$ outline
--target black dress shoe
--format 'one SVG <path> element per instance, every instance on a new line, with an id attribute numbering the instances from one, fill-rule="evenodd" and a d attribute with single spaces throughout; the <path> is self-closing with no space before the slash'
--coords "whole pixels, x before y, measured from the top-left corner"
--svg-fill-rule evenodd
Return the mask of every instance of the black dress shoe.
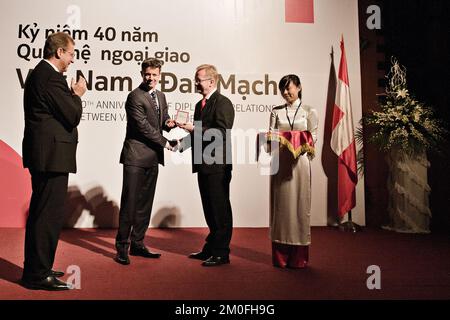
<path id="1" fill-rule="evenodd" d="M 116 257 L 113 259 L 118 263 L 124 265 L 129 265 L 130 263 L 130 261 L 128 255 L 128 250 L 127 248 L 125 249 L 118 249 L 117 252 Z"/>
<path id="2" fill-rule="evenodd" d="M 65 273 L 61 271 L 51 270 L 50 275 L 58 278 L 61 277 L 62 277 L 66 274 Z"/>
<path id="3" fill-rule="evenodd" d="M 202 266 L 208 267 L 213 266 L 217 266 L 230 263 L 229 257 L 227 256 L 212 256 L 210 257 L 202 263 Z"/>
<path id="4" fill-rule="evenodd" d="M 23 286 L 29 289 L 36 290 L 60 291 L 65 290 L 70 290 L 71 286 L 68 284 L 57 279 L 56 277 L 52 276 L 48 276 L 47 278 L 40 280 L 33 280 L 33 281 L 22 279 L 22 282 Z"/>
<path id="5" fill-rule="evenodd" d="M 158 253 L 153 253 L 148 250 L 145 246 L 141 246 L 143 247 L 131 247 L 130 250 L 130 255 L 135 256 L 139 256 L 147 258 L 158 258 L 162 255 Z"/>
<path id="6" fill-rule="evenodd" d="M 202 251 L 199 252 L 193 253 L 191 253 L 188 257 L 191 259 L 195 259 L 204 261 L 208 259 L 211 255 Z"/>

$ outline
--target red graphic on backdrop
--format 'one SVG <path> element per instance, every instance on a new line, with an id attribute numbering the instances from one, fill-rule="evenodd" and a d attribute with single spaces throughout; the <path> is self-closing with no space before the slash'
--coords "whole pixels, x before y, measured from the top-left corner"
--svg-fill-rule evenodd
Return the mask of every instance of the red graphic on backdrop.
<path id="1" fill-rule="evenodd" d="M 21 156 L 14 151 L 11 147 L 1 140 L 0 141 L 0 227 L 17 227 L 21 228 L 25 226 L 28 210 L 31 193 L 31 183 L 29 171 L 23 168 Z"/>
<path id="2" fill-rule="evenodd" d="M 313 0 L 285 0 L 285 22 L 302 23 L 314 23 L 314 5 Z"/>

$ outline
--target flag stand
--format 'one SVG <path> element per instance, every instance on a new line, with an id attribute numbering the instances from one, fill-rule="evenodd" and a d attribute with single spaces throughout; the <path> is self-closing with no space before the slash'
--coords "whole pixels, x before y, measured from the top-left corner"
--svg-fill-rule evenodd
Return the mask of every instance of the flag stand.
<path id="1" fill-rule="evenodd" d="M 360 231 L 361 227 L 357 224 L 352 221 L 352 216 L 351 209 L 348 213 L 348 221 L 339 224 L 339 227 L 340 231 L 356 233 L 356 232 Z"/>

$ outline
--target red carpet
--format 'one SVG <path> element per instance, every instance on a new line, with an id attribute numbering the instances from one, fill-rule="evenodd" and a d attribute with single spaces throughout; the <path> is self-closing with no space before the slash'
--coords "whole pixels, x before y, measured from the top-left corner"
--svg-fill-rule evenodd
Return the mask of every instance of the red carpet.
<path id="1" fill-rule="evenodd" d="M 207 230 L 203 228 L 149 229 L 145 243 L 154 251 L 162 253 L 162 259 L 155 260 L 132 256 L 130 266 L 122 266 L 112 260 L 115 254 L 114 243 L 115 230 L 95 229 L 69 229 L 63 231 L 57 253 L 55 269 L 66 271 L 71 264 L 79 266 L 81 273 L 80 281 L 81 289 L 62 292 L 30 291 L 17 284 L 22 274 L 24 229 L 0 228 L 0 300 L 19 299 L 45 299 L 90 300 L 94 299 L 175 300 L 235 300 L 362 299 L 366 300 L 379 299 L 387 300 L 394 299 L 450 299 L 450 238 L 446 235 L 421 235 L 401 234 L 380 230 L 366 229 L 356 234 L 344 233 L 332 228 L 316 227 L 312 229 L 312 245 L 310 251 L 310 267 L 300 270 L 278 269 L 271 266 L 271 249 L 267 228 L 235 228 L 232 240 L 230 265 L 208 268 L 200 266 L 200 262 L 186 257 L 189 253 L 201 249 Z M 370 265 L 378 265 L 381 270 L 381 289 L 369 290 L 365 284 L 369 275 L 365 272 Z"/>

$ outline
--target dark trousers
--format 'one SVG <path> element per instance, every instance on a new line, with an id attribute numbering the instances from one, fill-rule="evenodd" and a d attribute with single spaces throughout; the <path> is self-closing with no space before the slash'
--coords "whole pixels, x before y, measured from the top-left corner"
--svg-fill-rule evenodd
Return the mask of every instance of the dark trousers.
<path id="1" fill-rule="evenodd" d="M 123 182 L 121 200 L 121 206 L 119 216 L 119 227 L 116 239 L 116 246 L 128 248 L 130 244 L 138 246 L 144 245 L 144 237 L 149 225 L 154 197 L 155 193 L 158 174 L 158 164 L 149 168 L 144 168 L 128 165 L 124 165 L 123 172 Z"/>
<path id="2" fill-rule="evenodd" d="M 231 170 L 212 174 L 204 174 L 198 173 L 198 181 L 204 214 L 206 222 L 209 228 L 209 232 L 204 246 L 203 251 L 209 254 L 217 256 L 228 256 L 230 251 L 229 247 L 232 234 L 232 212 L 230 200 L 230 192 Z"/>
<path id="3" fill-rule="evenodd" d="M 68 173 L 38 172 L 30 170 L 32 183 L 32 193 L 29 210 L 29 214 L 26 222 L 24 263 L 23 278 L 27 280 L 38 280 L 43 279 L 50 275 L 50 272 L 53 266 L 57 246 L 65 215 L 64 206 L 67 193 L 68 181 Z"/>

